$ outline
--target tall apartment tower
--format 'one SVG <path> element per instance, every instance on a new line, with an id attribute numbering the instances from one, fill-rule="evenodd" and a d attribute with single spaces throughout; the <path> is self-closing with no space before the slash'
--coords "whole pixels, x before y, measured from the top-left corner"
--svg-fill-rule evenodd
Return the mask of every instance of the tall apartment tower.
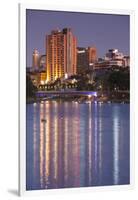
<path id="1" fill-rule="evenodd" d="M 32 61 L 32 67 L 36 68 L 39 67 L 39 57 L 40 59 L 39 53 L 37 49 L 36 48 L 33 52 Z"/>
<path id="2" fill-rule="evenodd" d="M 50 35 L 47 35 L 46 38 L 46 55 L 47 77 L 46 81 L 48 82 L 50 81 L 54 81 L 58 78 L 65 78 L 71 75 L 76 74 L 77 54 L 76 43 L 77 43 L 76 38 L 73 34 L 70 28 L 65 28 L 62 30 L 53 30 Z"/>

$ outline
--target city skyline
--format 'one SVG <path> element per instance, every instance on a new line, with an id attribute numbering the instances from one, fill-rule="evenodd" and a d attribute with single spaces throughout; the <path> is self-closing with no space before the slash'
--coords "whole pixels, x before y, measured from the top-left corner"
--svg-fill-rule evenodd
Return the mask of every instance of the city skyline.
<path id="1" fill-rule="evenodd" d="M 103 57 L 109 48 L 117 48 L 125 54 L 129 55 L 129 39 L 130 35 L 129 28 L 129 16 L 127 15 L 100 14 L 86 13 L 81 13 L 60 11 L 53 11 L 31 10 L 27 10 L 27 33 L 26 31 L 27 37 L 27 67 L 32 65 L 32 54 L 35 48 L 38 50 L 40 54 L 46 54 L 46 35 L 50 34 L 51 30 L 59 28 L 60 29 L 67 27 L 72 29 L 72 31 L 76 36 L 78 41 L 77 46 L 80 47 L 95 46 L 97 49 L 97 53 L 98 57 Z M 48 23 L 47 20 L 45 20 L 48 19 Z"/>
<path id="2" fill-rule="evenodd" d="M 129 51 L 129 15 L 100 14 L 54 11 L 32 10 L 27 10 L 27 39 L 26 43 L 27 47 L 26 52 L 27 59 L 26 78 L 26 178 L 26 191 L 55 189 L 105 186 L 126 185 L 130 185 L 130 83 L 131 66 Z"/>

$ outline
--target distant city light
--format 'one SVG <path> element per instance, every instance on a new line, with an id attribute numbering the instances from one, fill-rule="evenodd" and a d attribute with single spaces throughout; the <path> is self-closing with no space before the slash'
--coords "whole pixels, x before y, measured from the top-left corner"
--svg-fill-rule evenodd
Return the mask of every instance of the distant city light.
<path id="1" fill-rule="evenodd" d="M 77 82 L 75 78 L 72 80 L 73 85 L 75 82 Z"/>
<path id="2" fill-rule="evenodd" d="M 44 81 L 42 79 L 41 81 L 41 85 L 44 85 Z"/>
<path id="3" fill-rule="evenodd" d="M 94 96 L 97 97 L 97 92 L 96 93 L 95 91 Z"/>
<path id="4" fill-rule="evenodd" d="M 88 98 L 91 98 L 92 96 L 93 95 L 88 95 Z"/>
<path id="5" fill-rule="evenodd" d="M 65 74 L 65 79 L 69 78 L 68 77 L 68 74 L 66 72 Z"/>
<path id="6" fill-rule="evenodd" d="M 79 51 L 77 52 L 79 53 L 85 53 L 85 50 L 81 50 Z"/>

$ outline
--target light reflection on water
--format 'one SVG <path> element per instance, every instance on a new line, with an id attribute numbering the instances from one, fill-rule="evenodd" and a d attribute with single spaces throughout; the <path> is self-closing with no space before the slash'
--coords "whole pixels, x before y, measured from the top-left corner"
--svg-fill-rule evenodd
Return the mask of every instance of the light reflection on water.
<path id="1" fill-rule="evenodd" d="M 119 130 L 118 132 L 119 126 L 119 121 L 118 114 L 119 110 L 118 112 L 118 107 L 117 107 L 114 112 L 115 114 L 114 113 L 113 124 L 113 136 L 114 134 L 113 138 L 114 137 L 113 139 L 114 143 L 113 148 L 114 146 L 114 153 L 113 151 L 114 159 L 114 184 L 118 184 L 119 182 Z"/>
<path id="2" fill-rule="evenodd" d="M 100 186 L 122 184 L 129 184 L 129 104 L 101 104 L 103 105 L 95 104 L 80 104 L 73 102 L 64 102 L 49 101 L 38 104 L 27 104 L 27 173 L 26 178 L 27 182 L 26 186 L 27 190 L 73 187 Z"/>

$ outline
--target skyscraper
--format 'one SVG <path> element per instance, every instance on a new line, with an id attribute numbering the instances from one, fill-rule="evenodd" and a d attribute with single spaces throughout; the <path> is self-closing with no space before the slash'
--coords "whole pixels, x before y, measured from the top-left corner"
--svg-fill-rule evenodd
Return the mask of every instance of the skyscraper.
<path id="1" fill-rule="evenodd" d="M 77 50 L 77 73 L 83 73 L 87 70 L 89 69 L 89 62 L 88 58 L 87 49 L 83 47 L 78 47 Z"/>
<path id="2" fill-rule="evenodd" d="M 88 48 L 82 47 L 78 47 L 77 50 L 77 73 L 82 73 L 86 71 L 87 70 L 92 69 L 93 64 L 96 62 L 97 58 L 97 51 L 95 47 L 86 47 Z"/>
<path id="3" fill-rule="evenodd" d="M 47 82 L 51 81 L 55 81 L 57 78 L 61 78 L 63 77 L 65 78 L 76 73 L 77 54 L 76 43 L 77 43 L 76 38 L 73 34 L 70 28 L 65 28 L 62 30 L 53 30 L 50 35 L 47 35 L 46 38 L 46 50 L 47 58 L 46 56 L 47 75 Z"/>
<path id="4" fill-rule="evenodd" d="M 39 56 L 40 58 L 38 50 L 36 48 L 33 53 L 32 63 L 32 67 L 36 68 L 39 67 Z"/>

